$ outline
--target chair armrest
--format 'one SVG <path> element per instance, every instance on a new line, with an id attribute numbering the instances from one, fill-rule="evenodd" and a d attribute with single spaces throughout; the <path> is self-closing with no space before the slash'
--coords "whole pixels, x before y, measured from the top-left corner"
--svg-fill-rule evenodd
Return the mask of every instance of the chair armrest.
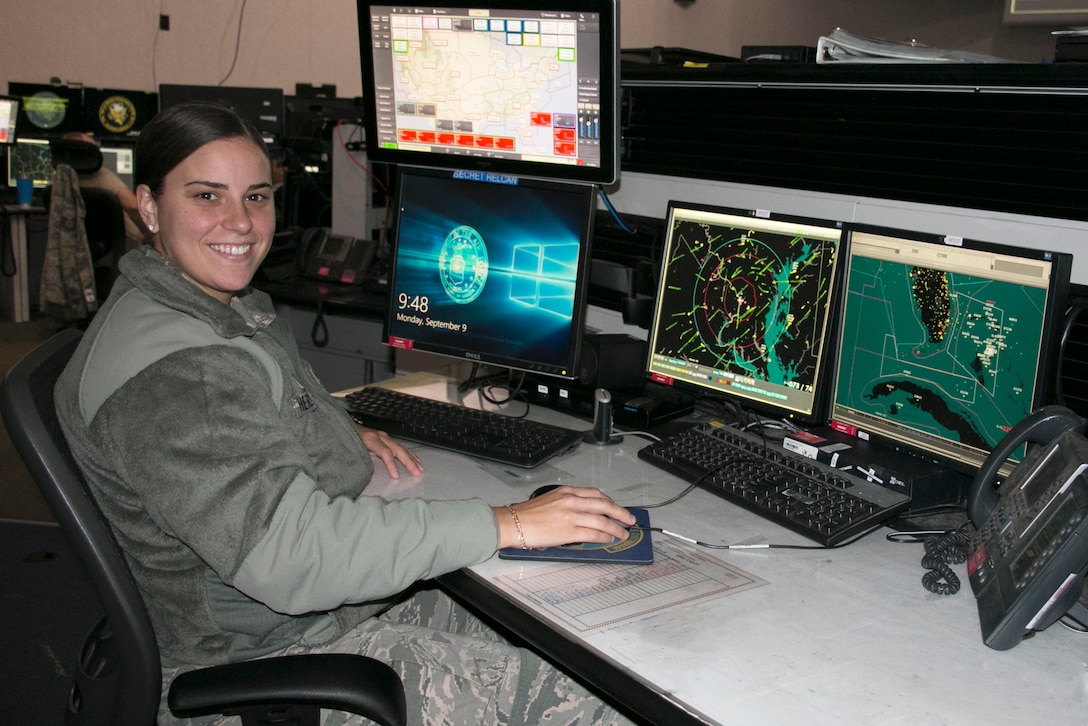
<path id="1" fill-rule="evenodd" d="M 403 684 L 394 670 L 384 663 L 368 657 L 348 654 L 306 654 L 258 659 L 204 668 L 179 674 L 171 684 L 168 699 L 169 708 L 176 716 L 187 717 L 222 713 L 252 706 L 316 706 L 365 716 L 381 724 L 404 726 L 407 720 Z"/>

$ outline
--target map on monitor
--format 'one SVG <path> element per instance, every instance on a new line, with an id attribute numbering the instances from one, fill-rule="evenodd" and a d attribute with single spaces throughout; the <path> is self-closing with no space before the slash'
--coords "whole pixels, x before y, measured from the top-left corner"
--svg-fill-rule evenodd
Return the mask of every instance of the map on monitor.
<path id="1" fill-rule="evenodd" d="M 850 230 L 850 253 L 834 409 L 835 425 L 854 428 L 976 468 L 1010 428 L 1045 402 L 1053 373 L 1055 328 L 1064 308 L 1070 263 L 1067 255 L 893 230 L 856 226 Z"/>
<path id="2" fill-rule="evenodd" d="M 669 204 L 666 241 L 650 341 L 648 372 L 655 382 L 699 387 L 703 392 L 738 399 L 766 413 L 811 423 L 826 423 L 834 320 L 841 276 L 840 251 L 841 222 L 778 214 L 765 210 L 740 210 L 673 201 Z"/>

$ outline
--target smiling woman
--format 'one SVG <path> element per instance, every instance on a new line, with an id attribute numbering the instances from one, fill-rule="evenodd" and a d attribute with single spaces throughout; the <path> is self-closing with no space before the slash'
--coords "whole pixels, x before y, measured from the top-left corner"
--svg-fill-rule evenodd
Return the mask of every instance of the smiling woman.
<path id="1" fill-rule="evenodd" d="M 191 105 L 164 112 L 164 117 L 142 134 L 135 153 L 150 175 L 138 177 L 136 190 L 139 212 L 153 238 L 153 248 L 203 291 L 225 304 L 249 283 L 268 250 L 275 227 L 275 213 L 272 198 L 271 160 L 259 135 L 231 114 L 218 111 L 213 107 Z M 166 133 L 170 139 L 193 138 L 197 141 L 212 138 L 192 149 L 176 141 L 163 144 Z"/>
<path id="2" fill-rule="evenodd" d="M 560 719 L 569 724 L 621 723 L 616 713 L 533 654 L 506 642 L 425 580 L 486 559 L 500 547 L 549 545 L 624 537 L 634 517 L 596 489 L 566 487 L 513 508 L 480 501 L 384 500 L 364 492 L 375 464 L 396 476 L 424 474 L 417 455 L 383 433 L 357 426 L 301 358 L 293 335 L 266 295 L 248 284 L 268 249 L 274 229 L 269 158 L 256 132 L 226 107 L 189 103 L 164 110 L 143 129 L 136 151 L 138 207 L 154 241 L 121 257 L 119 279 L 92 322 L 56 386 L 57 411 L 72 451 L 120 543 L 145 600 L 163 659 L 164 694 L 180 668 L 289 653 L 350 652 L 376 656 L 394 664 L 405 685 L 412 724 L 534 723 Z M 163 704 L 158 723 L 179 723 Z"/>

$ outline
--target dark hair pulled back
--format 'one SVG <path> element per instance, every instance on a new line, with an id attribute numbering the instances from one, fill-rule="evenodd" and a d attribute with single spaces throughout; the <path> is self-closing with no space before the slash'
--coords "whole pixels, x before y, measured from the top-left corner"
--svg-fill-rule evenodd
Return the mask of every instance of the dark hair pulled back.
<path id="1" fill-rule="evenodd" d="M 135 146 L 134 184 L 146 184 L 155 196 L 161 194 L 166 176 L 194 152 L 208 143 L 222 139 L 241 138 L 250 139 L 268 157 L 268 151 L 260 134 L 254 126 L 230 109 L 218 104 L 195 102 L 172 106 L 157 113 L 142 131 Z"/>

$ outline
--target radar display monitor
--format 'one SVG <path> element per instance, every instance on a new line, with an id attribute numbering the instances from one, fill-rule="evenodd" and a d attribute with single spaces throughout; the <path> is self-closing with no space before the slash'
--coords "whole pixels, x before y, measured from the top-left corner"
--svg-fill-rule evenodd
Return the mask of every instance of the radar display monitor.
<path id="1" fill-rule="evenodd" d="M 385 338 L 390 347 L 436 353 L 471 361 L 571 379 L 577 376 L 585 307 L 595 195 L 594 186 L 462 170 L 446 170 L 400 167 L 397 178 L 397 220 L 389 283 L 390 308 L 386 317 Z"/>
<path id="2" fill-rule="evenodd" d="M 18 98 L 20 102 L 18 121 L 21 137 L 58 138 L 64 133 L 74 131 L 82 131 L 82 87 L 65 85 L 17 82 L 8 82 L 8 94 Z"/>
<path id="3" fill-rule="evenodd" d="M 1068 295 L 1072 255 L 910 231 L 848 224 L 849 249 L 832 426 L 941 463 L 973 475 L 998 441 L 1018 422 L 1047 401 L 1056 372 L 1060 323 Z M 1006 473 L 1023 454 L 1022 449 L 1006 465 Z"/>
<path id="4" fill-rule="evenodd" d="M 16 138 L 17 121 L 19 108 L 19 98 L 11 96 L 0 96 L 0 144 L 8 145 L 14 143 Z"/>
<path id="5" fill-rule="evenodd" d="M 840 301 L 842 259 L 841 222 L 786 215 L 762 210 L 745 210 L 670 201 L 666 221 L 666 240 L 650 336 L 647 368 L 652 381 L 697 388 L 702 394 L 726 399 L 759 412 L 807 424 L 826 424 L 830 399 L 835 323 Z"/>
<path id="6" fill-rule="evenodd" d="M 468 169 L 605 184 L 613 183 L 619 174 L 619 61 L 618 0 L 501 0 L 490 6 L 470 0 L 448 0 L 436 4 L 376 3 L 358 1 L 363 94 L 369 105 L 364 118 L 368 158 L 374 162 Z"/>
<path id="7" fill-rule="evenodd" d="M 8 187 L 16 187 L 18 178 L 31 178 L 35 188 L 45 188 L 52 184 L 53 174 L 52 153 L 47 139 L 21 138 L 8 148 Z"/>

